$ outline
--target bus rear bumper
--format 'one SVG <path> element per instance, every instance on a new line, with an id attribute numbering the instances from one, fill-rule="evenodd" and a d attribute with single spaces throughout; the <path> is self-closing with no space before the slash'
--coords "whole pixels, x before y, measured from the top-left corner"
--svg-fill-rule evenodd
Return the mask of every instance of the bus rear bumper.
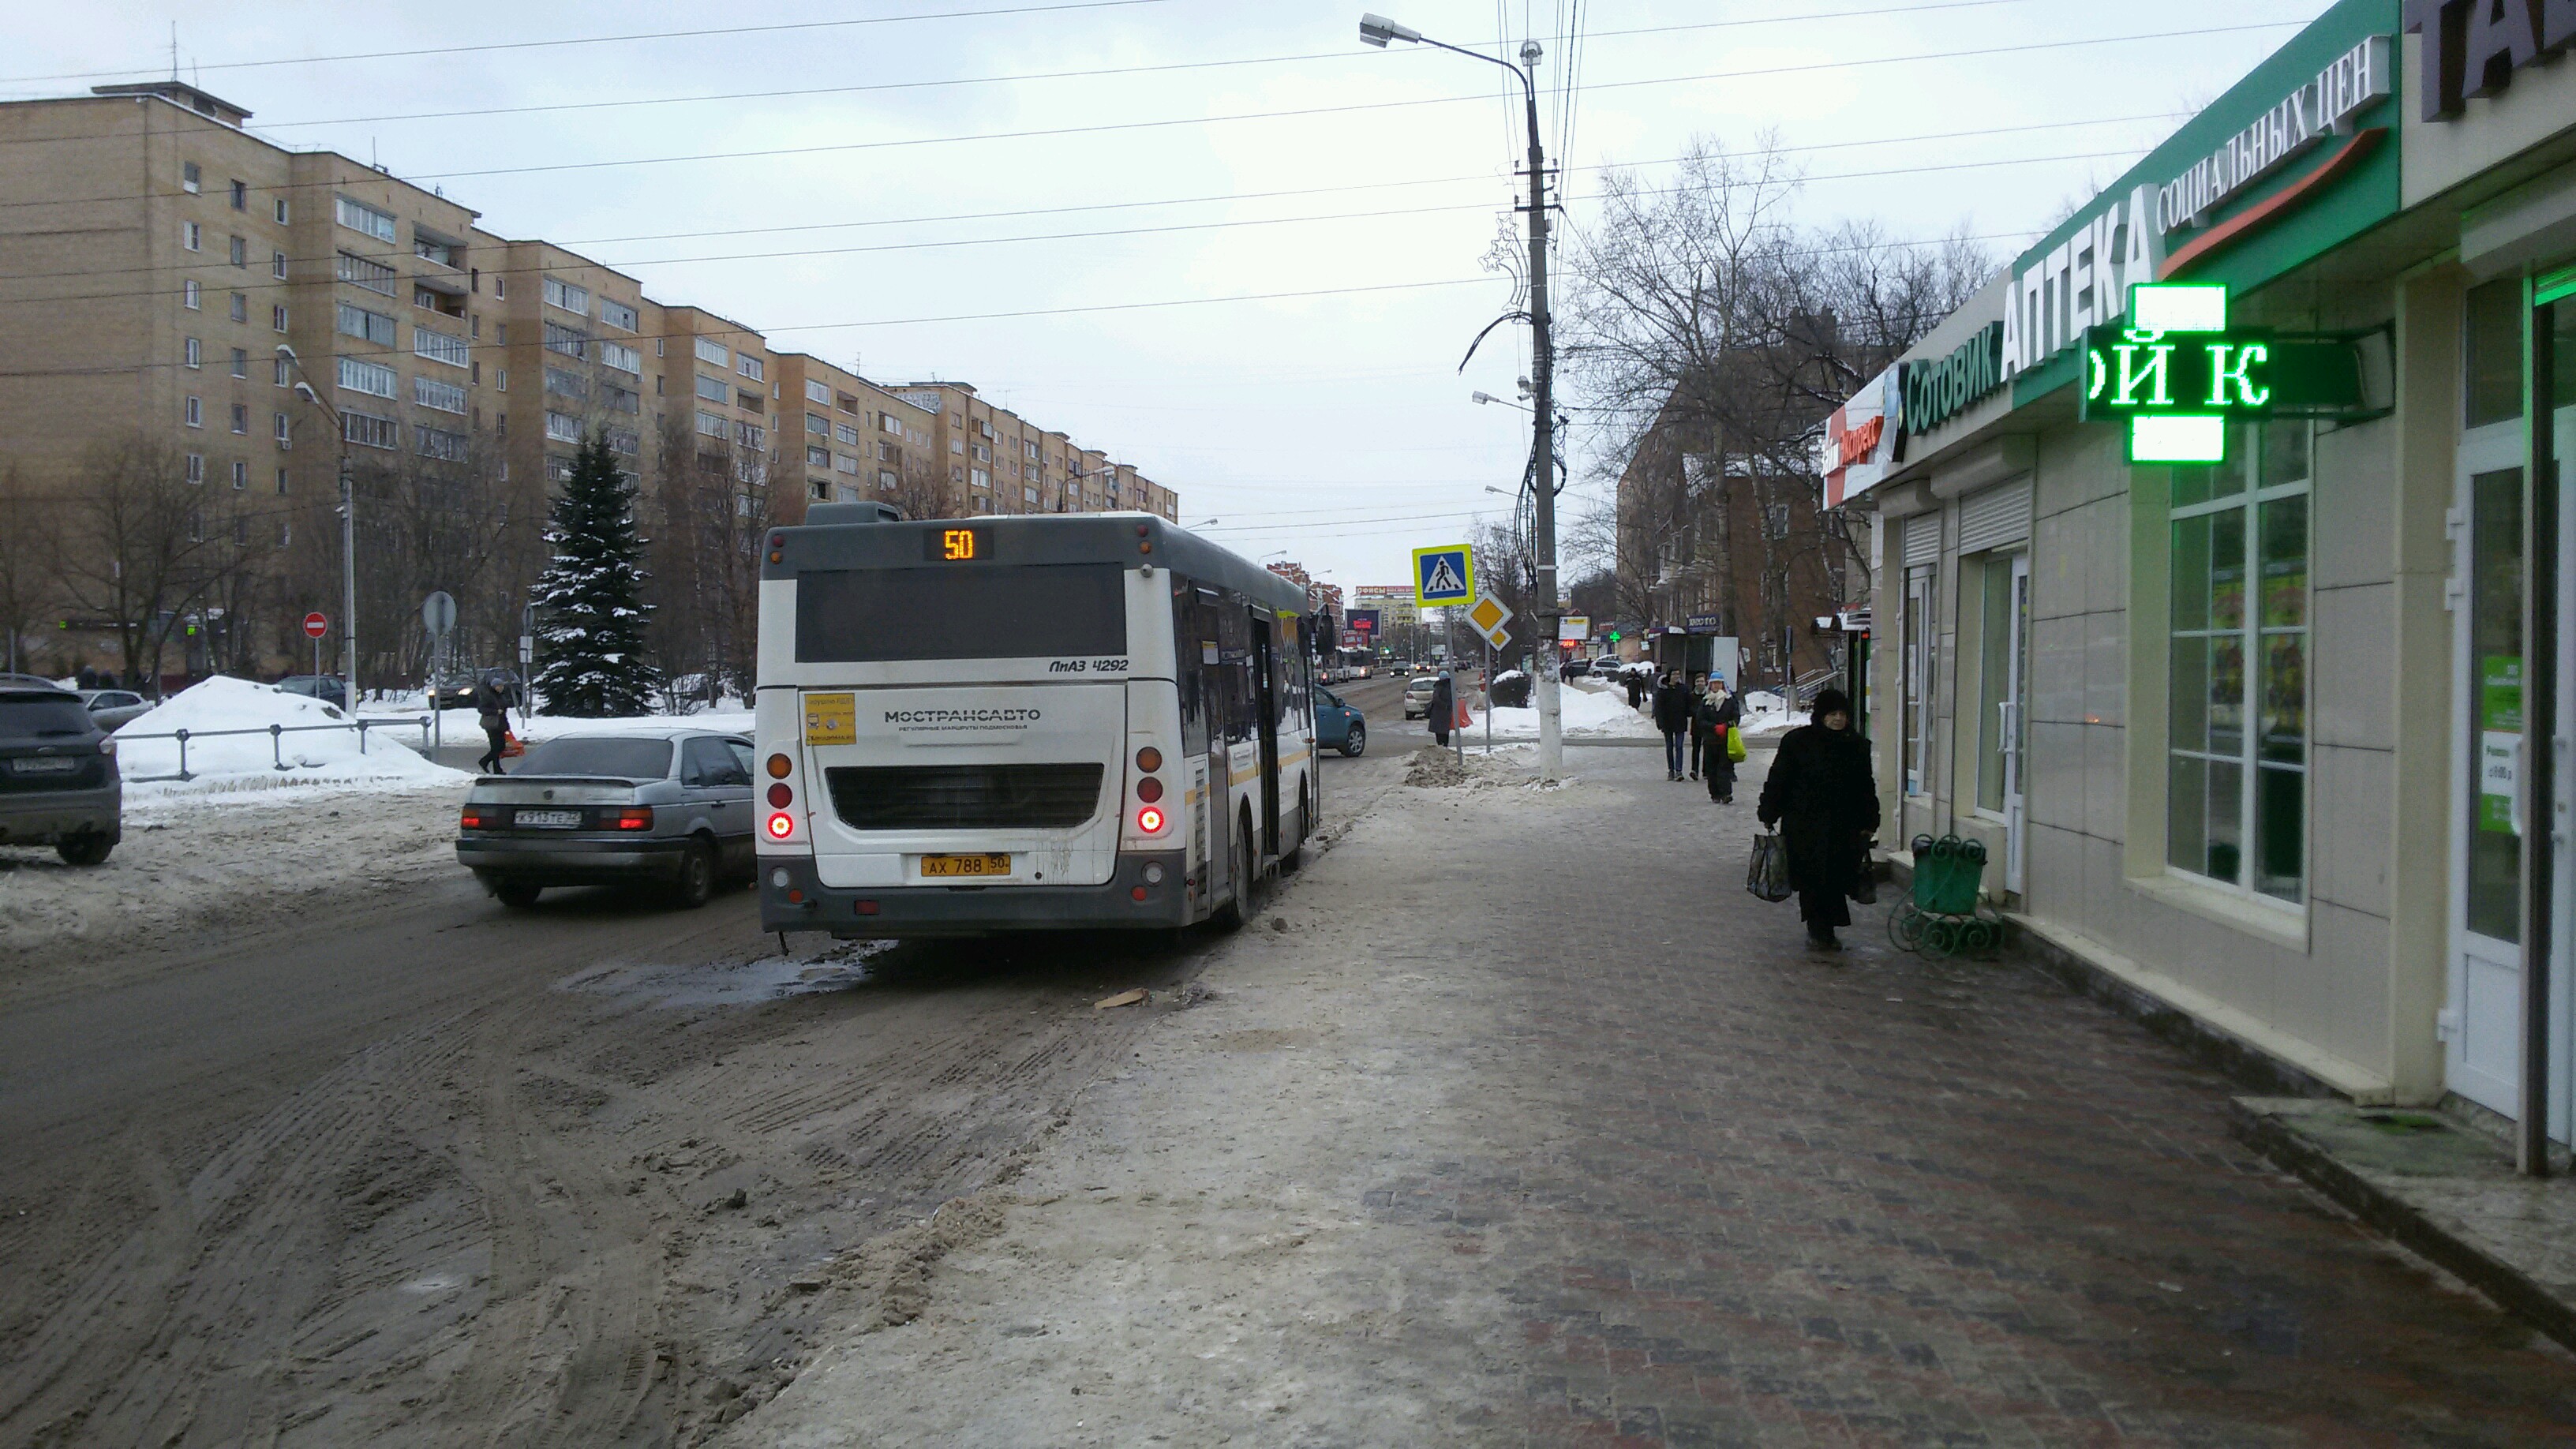
<path id="1" fill-rule="evenodd" d="M 846 940 L 979 935 L 998 932 L 1100 929 L 1168 929 L 1188 925 L 1192 918 L 1184 852 L 1120 854 L 1112 881 L 1100 886 L 1033 886 L 837 888 L 820 884 L 811 858 L 763 858 L 758 882 L 764 931 L 821 931 Z M 1160 881 L 1148 881 L 1149 867 L 1159 867 Z"/>

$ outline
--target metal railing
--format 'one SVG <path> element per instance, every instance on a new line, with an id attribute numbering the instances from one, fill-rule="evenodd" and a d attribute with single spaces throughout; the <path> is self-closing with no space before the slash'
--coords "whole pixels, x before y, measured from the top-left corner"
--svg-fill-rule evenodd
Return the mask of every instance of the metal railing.
<path id="1" fill-rule="evenodd" d="M 180 764 L 176 774 L 126 777 L 130 782 L 189 781 L 197 777 L 188 768 L 187 752 L 190 740 L 247 735 L 266 735 L 271 737 L 273 768 L 283 773 L 295 769 L 282 760 L 282 737 L 284 733 L 352 729 L 356 730 L 361 754 L 366 754 L 367 731 L 372 728 L 416 727 L 421 731 L 423 755 L 429 753 L 432 719 L 426 714 L 413 718 L 359 718 L 345 723 L 296 726 L 274 724 L 265 727 L 213 730 L 180 729 L 135 735 L 120 732 L 114 736 L 118 743 L 150 739 L 176 739 Z"/>

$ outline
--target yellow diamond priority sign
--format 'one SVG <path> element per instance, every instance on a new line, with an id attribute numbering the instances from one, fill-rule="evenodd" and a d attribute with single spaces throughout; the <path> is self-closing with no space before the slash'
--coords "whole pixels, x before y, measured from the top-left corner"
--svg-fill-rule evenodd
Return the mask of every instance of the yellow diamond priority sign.
<path id="1" fill-rule="evenodd" d="M 1506 627 L 1514 612 L 1490 595 L 1482 595 L 1466 611 L 1467 621 L 1497 649 L 1508 647 L 1509 637 Z"/>

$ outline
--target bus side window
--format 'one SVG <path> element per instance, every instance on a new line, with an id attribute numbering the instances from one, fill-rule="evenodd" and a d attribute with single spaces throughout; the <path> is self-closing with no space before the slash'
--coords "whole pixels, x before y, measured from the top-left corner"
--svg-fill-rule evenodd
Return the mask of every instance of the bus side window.
<path id="1" fill-rule="evenodd" d="M 1207 669 L 1203 662 L 1203 609 L 1199 606 L 1198 591 L 1189 581 L 1176 579 L 1173 607 L 1173 630 L 1175 638 L 1175 678 L 1182 732 L 1182 750 L 1185 757 L 1205 754 L 1209 741 L 1208 701 L 1206 686 Z"/>

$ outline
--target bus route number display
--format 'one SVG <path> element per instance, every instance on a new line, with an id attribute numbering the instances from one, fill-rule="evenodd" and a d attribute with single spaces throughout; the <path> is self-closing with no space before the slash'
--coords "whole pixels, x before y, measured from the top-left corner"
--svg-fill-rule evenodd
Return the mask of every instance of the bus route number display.
<path id="1" fill-rule="evenodd" d="M 968 562 L 989 560 L 991 547 L 991 529 L 985 525 L 938 528 L 924 534 L 928 560 L 935 562 Z"/>

